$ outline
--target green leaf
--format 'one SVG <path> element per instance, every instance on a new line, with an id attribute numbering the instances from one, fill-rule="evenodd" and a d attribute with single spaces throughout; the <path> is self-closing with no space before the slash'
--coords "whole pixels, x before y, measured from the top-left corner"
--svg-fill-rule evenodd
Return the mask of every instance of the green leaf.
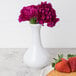
<path id="1" fill-rule="evenodd" d="M 60 55 L 58 54 L 59 59 L 63 58 L 63 54 Z"/>
<path id="2" fill-rule="evenodd" d="M 36 22 L 37 18 L 31 18 L 30 21 L 31 24 L 38 24 Z"/>
<path id="3" fill-rule="evenodd" d="M 57 59 L 56 58 L 52 58 L 56 61 Z"/>
<path id="4" fill-rule="evenodd" d="M 52 64 L 52 68 L 53 66 L 55 70 L 55 64 L 56 64 L 61 61 L 62 61 L 61 58 L 63 58 L 63 54 L 59 55 L 58 53 L 58 59 L 54 58 L 52 58 L 56 61 L 53 63 Z"/>
<path id="5" fill-rule="evenodd" d="M 57 63 L 63 60 L 59 59 L 56 61 L 54 62 Z"/>
<path id="6" fill-rule="evenodd" d="M 67 57 L 68 59 L 72 57 L 76 57 L 76 55 L 70 54 L 68 54 Z"/>
<path id="7" fill-rule="evenodd" d="M 52 67 L 55 67 L 55 63 L 52 63 Z"/>

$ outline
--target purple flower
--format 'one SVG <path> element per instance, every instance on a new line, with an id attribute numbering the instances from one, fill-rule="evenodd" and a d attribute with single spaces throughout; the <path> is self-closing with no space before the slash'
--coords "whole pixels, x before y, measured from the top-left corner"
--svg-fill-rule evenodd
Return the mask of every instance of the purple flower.
<path id="1" fill-rule="evenodd" d="M 46 24 L 48 25 L 46 26 L 50 27 L 54 27 L 55 26 L 54 22 L 50 22 Z"/>
<path id="2" fill-rule="evenodd" d="M 59 18 L 55 18 L 57 19 L 54 19 L 54 21 L 48 22 L 47 25 L 49 27 L 54 27 L 55 25 L 59 20 Z"/>
<path id="3" fill-rule="evenodd" d="M 56 12 L 52 7 L 51 3 L 44 2 L 40 2 L 42 3 L 37 6 L 38 8 L 38 20 L 40 24 L 48 23 L 47 24 L 47 26 L 51 27 L 55 26 L 56 22 L 60 21 L 58 20 L 60 19 L 56 18 Z"/>
<path id="4" fill-rule="evenodd" d="M 38 14 L 37 7 L 33 5 L 25 7 L 23 7 L 20 13 L 21 13 L 18 20 L 20 21 L 18 22 L 27 21 L 28 21 L 32 18 L 37 17 Z"/>
<path id="5" fill-rule="evenodd" d="M 43 2 L 40 3 L 42 4 L 37 5 L 33 5 L 25 7 L 23 7 L 20 13 L 19 20 L 18 18 L 19 22 L 25 21 L 29 21 L 33 18 L 37 18 L 34 20 L 36 20 L 36 24 L 37 23 L 44 25 L 42 24 L 47 23 L 47 26 L 50 27 L 54 27 L 59 20 L 59 18 L 55 18 L 58 16 L 56 16 L 56 12 L 54 8 L 52 7 L 51 3 L 47 3 L 47 1 Z"/>

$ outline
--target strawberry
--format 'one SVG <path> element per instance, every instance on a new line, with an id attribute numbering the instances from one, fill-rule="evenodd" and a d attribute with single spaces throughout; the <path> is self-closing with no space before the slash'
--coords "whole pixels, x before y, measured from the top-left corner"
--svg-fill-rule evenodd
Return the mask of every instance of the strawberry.
<path id="1" fill-rule="evenodd" d="M 57 71 L 64 72 L 68 73 L 71 72 L 69 65 L 67 60 L 62 60 L 64 61 L 61 61 L 56 64 L 55 63 L 55 68 Z"/>
<path id="2" fill-rule="evenodd" d="M 68 61 L 70 65 L 71 71 L 74 72 L 76 71 L 76 57 L 72 57 L 68 59 Z"/>
<path id="3" fill-rule="evenodd" d="M 62 58 L 60 59 L 63 61 L 68 61 L 66 59 Z"/>
<path id="4" fill-rule="evenodd" d="M 67 59 L 68 57 L 68 61 L 72 72 L 75 72 L 76 70 L 76 55 L 70 54 L 68 54 Z"/>
<path id="5" fill-rule="evenodd" d="M 64 72 L 68 73 L 71 72 L 69 64 L 67 60 L 63 58 L 63 54 L 59 55 L 58 54 L 58 59 L 55 59 L 54 57 L 55 63 L 53 63 L 53 66 L 57 71 Z"/>

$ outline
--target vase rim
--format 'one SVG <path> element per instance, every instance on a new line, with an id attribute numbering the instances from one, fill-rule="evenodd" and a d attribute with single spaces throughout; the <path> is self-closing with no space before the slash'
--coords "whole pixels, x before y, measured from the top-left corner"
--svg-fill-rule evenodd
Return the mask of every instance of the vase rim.
<path id="1" fill-rule="evenodd" d="M 39 24 L 31 24 L 31 27 L 41 27 L 43 25 Z"/>

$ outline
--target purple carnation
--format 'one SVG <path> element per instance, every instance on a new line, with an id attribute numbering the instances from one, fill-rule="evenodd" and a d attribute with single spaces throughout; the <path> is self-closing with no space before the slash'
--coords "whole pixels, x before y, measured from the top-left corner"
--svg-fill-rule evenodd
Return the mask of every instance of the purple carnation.
<path id="1" fill-rule="evenodd" d="M 55 25 L 59 20 L 59 18 L 55 18 L 57 19 L 54 19 L 54 21 L 48 22 L 47 25 L 49 27 L 54 27 Z"/>
<path id="2" fill-rule="evenodd" d="M 28 21 L 32 18 L 37 17 L 38 13 L 37 11 L 37 7 L 33 5 L 27 7 L 23 7 L 20 13 L 21 13 L 19 17 L 19 22 L 26 21 Z"/>
<path id="3" fill-rule="evenodd" d="M 56 18 L 56 13 L 54 9 L 52 7 L 51 3 L 44 2 L 40 2 L 42 3 L 37 6 L 38 8 L 38 20 L 40 24 L 48 23 L 47 24 L 47 26 L 51 27 L 55 26 L 56 22 L 60 21 L 58 20 L 60 19 Z"/>
<path id="4" fill-rule="evenodd" d="M 59 18 L 56 18 L 56 12 L 54 8 L 52 7 L 51 3 L 47 3 L 45 0 L 45 2 L 41 2 L 41 4 L 37 5 L 33 5 L 25 7 L 23 7 L 20 13 L 19 20 L 18 18 L 19 22 L 26 21 L 30 21 L 30 19 L 35 18 L 36 18 L 36 23 L 38 23 L 44 25 L 42 24 L 47 23 L 47 26 L 50 27 L 54 27 L 55 25 L 59 20 Z"/>

